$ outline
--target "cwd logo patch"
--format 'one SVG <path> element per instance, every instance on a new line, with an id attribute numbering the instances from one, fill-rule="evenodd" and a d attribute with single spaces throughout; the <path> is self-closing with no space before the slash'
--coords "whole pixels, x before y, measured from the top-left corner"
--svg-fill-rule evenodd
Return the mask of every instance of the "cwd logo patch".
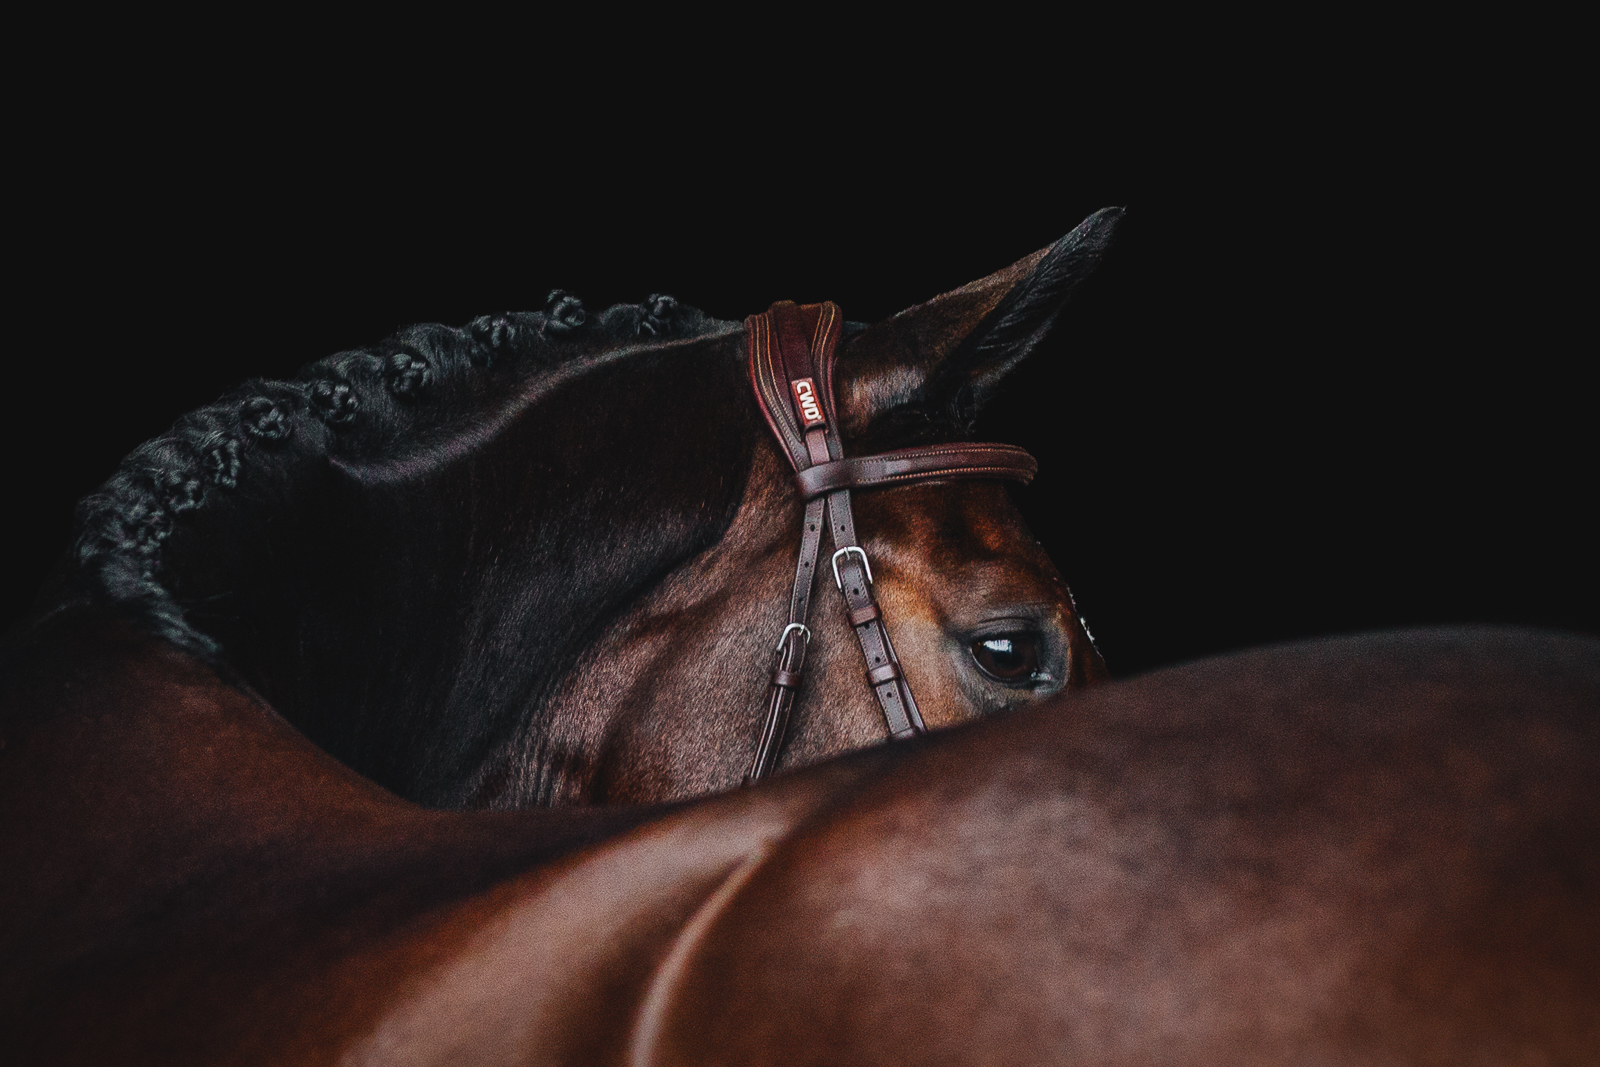
<path id="1" fill-rule="evenodd" d="M 813 380 L 810 377 L 791 381 L 791 388 L 794 395 L 797 409 L 802 417 L 804 428 L 808 430 L 825 422 Z"/>

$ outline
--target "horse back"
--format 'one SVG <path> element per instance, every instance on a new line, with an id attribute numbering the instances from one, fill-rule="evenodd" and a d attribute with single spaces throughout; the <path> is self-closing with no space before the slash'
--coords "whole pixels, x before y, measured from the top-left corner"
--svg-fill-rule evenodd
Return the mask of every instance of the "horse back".
<path id="1" fill-rule="evenodd" d="M 1600 961 L 1600 654 L 1586 639 L 1488 630 L 1377 635 L 1272 649 L 1185 666 L 780 778 L 768 787 L 682 806 L 498 813 L 432 812 L 399 800 L 329 759 L 261 703 L 202 664 L 103 616 L 85 613 L 53 622 L 6 668 L 1 785 L 6 1042 L 21 1062 L 781 1062 L 1232 1063 L 1310 1061 L 1593 1062 Z"/>

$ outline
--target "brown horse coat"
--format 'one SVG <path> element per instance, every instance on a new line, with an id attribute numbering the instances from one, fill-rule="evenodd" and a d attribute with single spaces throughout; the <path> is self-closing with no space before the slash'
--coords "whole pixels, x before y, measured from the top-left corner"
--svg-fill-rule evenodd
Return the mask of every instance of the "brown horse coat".
<path id="1" fill-rule="evenodd" d="M 0 756 L 0 1039 L 7 1063 L 1092 1063 L 1595 1063 L 1600 1031 L 1600 644 L 1583 639 L 1494 629 L 1401 633 L 1320 641 L 1191 664 L 783 776 L 767 787 L 672 807 L 430 812 L 387 794 L 320 753 L 269 709 L 187 656 L 94 611 L 60 616 L 37 630 L 0 696 L 7 726 Z"/>

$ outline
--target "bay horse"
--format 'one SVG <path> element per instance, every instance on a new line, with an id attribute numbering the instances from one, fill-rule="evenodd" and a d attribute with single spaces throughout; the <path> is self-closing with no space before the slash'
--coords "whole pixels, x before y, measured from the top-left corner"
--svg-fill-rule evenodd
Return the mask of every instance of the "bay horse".
<path id="1" fill-rule="evenodd" d="M 138 451 L 80 513 L 80 537 L 32 619 L 6 641 L 0 689 L 0 1054 L 22 1063 L 1594 1063 L 1600 1030 L 1600 645 L 1583 638 L 1486 629 L 1368 635 L 1255 651 L 1109 684 L 1065 590 L 992 481 L 931 481 L 859 494 L 856 517 L 885 617 L 931 733 L 890 745 L 843 610 L 820 599 L 777 777 L 743 790 L 805 510 L 783 457 L 751 399 L 745 332 L 662 298 L 590 317 L 560 292 L 542 314 L 489 316 L 459 331 L 419 326 L 383 346 L 316 363 L 295 383 L 254 382 Z M 836 423 L 854 455 L 959 440 L 1004 373 L 1032 347 L 1109 240 L 1116 213 L 1100 213 L 1049 250 L 877 326 L 840 328 Z"/>
<path id="2" fill-rule="evenodd" d="M 575 297 L 556 291 L 544 313 L 491 315 L 460 329 L 428 324 L 306 367 L 295 382 L 253 381 L 134 452 L 111 481 L 82 504 L 75 557 L 56 600 L 107 603 L 185 650 L 226 666 L 328 753 L 397 794 L 429 806 L 506 808 L 563 803 L 649 802 L 704 794 L 737 786 L 756 746 L 771 650 L 784 627 L 804 504 L 752 398 L 744 330 L 661 296 L 590 316 Z M 996 481 L 895 486 L 856 496 L 865 556 L 909 678 L 922 680 L 927 725 L 940 727 L 1026 703 L 1105 675 L 1060 578 Z M 980 281 L 870 327 L 840 322 L 837 429 L 849 456 L 962 440 L 1006 373 L 1031 350 L 1109 243 L 1119 212 L 1103 211 L 1056 245 Z M 819 590 L 805 683 L 781 750 L 782 767 L 804 765 L 883 738 L 845 613 L 823 609 Z"/>

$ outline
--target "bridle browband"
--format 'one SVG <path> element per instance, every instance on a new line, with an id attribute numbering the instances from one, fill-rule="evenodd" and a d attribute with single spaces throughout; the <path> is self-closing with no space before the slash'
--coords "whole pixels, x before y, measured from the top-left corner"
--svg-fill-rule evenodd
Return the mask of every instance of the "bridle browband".
<path id="1" fill-rule="evenodd" d="M 880 704 L 891 737 L 903 740 L 926 730 L 873 595 L 870 562 L 857 540 L 850 501 L 850 490 L 910 484 L 937 479 L 994 479 L 1030 482 L 1038 464 L 1025 450 L 1004 444 L 960 443 L 914 447 L 862 457 L 844 458 L 833 391 L 834 361 L 843 323 L 839 308 L 831 302 L 801 306 L 784 300 L 746 320 L 751 379 L 763 415 L 796 472 L 797 485 L 806 504 L 788 623 L 778 640 L 761 737 L 745 781 L 748 785 L 771 773 L 780 754 L 789 715 L 800 683 L 811 632 L 806 624 L 825 518 L 834 548 L 829 569 L 846 602 L 849 619 L 864 653 L 868 680 Z"/>

